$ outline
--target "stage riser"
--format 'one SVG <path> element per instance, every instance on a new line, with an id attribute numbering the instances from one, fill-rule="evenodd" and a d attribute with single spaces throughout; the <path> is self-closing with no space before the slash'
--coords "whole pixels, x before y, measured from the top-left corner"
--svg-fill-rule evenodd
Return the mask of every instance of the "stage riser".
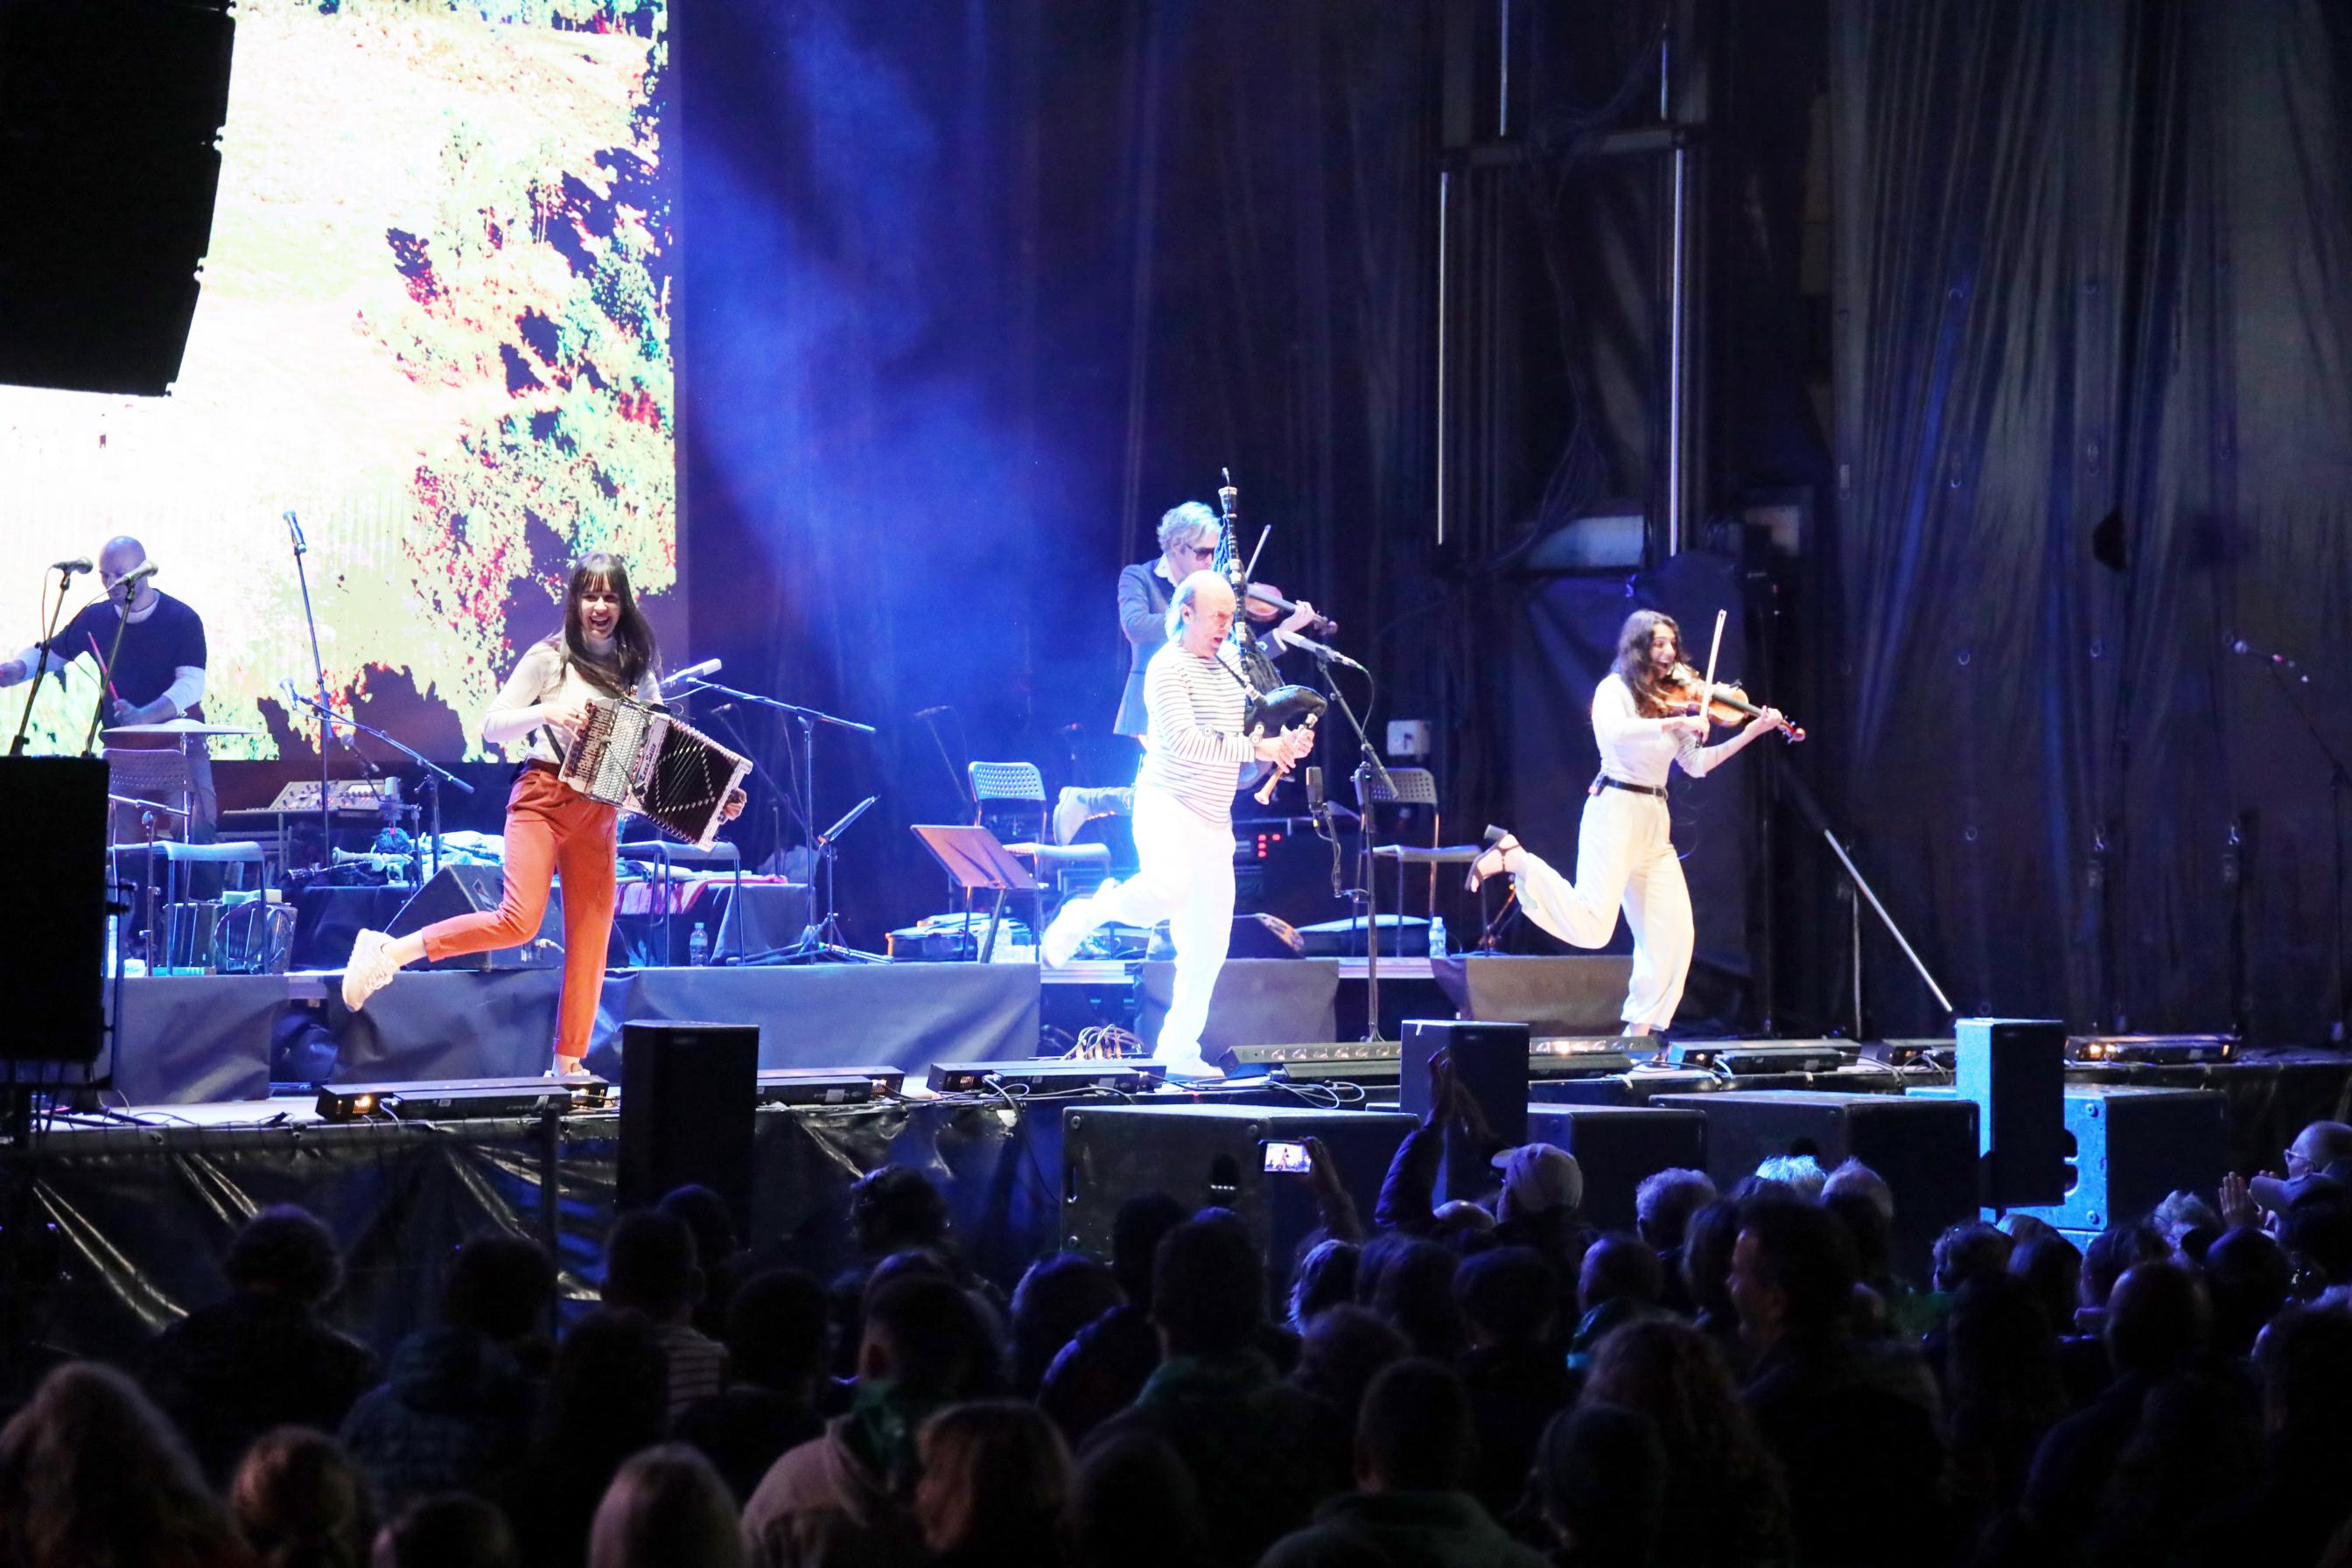
<path id="1" fill-rule="evenodd" d="M 272 1031 L 316 1020 L 338 1048 L 337 1077 L 373 1082 L 521 1076 L 543 1070 L 551 1052 L 562 978 L 557 972 L 406 973 L 353 1016 L 334 993 L 338 976 L 186 976 L 129 979 L 122 983 L 123 1041 L 116 1058 L 97 1064 L 129 1104 L 164 1105 L 261 1099 L 268 1093 Z M 620 1029 L 627 1022 L 727 1022 L 760 1026 L 762 1068 L 888 1064 L 919 1076 L 933 1060 L 995 1060 L 1032 1056 L 1039 1039 L 1039 985 L 1029 965 L 905 964 L 768 968 L 650 969 L 607 975 L 589 1060 L 593 1069 L 618 1078 Z"/>

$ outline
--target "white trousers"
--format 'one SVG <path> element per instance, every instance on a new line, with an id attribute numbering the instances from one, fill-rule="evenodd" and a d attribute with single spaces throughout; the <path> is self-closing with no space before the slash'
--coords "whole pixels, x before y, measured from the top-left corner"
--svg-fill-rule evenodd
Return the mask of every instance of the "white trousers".
<path id="1" fill-rule="evenodd" d="M 1634 955 L 1628 994 L 1621 1015 L 1625 1022 L 1664 1030 L 1670 1025 L 1683 994 L 1695 944 L 1693 918 L 1686 883 L 1670 838 L 1671 815 L 1664 798 L 1605 787 L 1587 799 L 1580 822 L 1576 879 L 1570 882 L 1530 852 L 1513 879 L 1522 907 L 1535 924 L 1565 942 L 1582 948 L 1601 948 L 1613 936 L 1621 906 L 1633 933 Z"/>
<path id="2" fill-rule="evenodd" d="M 1135 877 L 1066 906 L 1055 923 L 1070 919 L 1082 935 L 1111 921 L 1149 928 L 1167 919 L 1175 954 L 1171 998 L 1153 1054 L 1160 1060 L 1181 1060 L 1197 1058 L 1214 986 L 1229 948 L 1235 900 L 1234 842 L 1229 823 L 1209 823 L 1162 789 L 1141 784 L 1135 789 L 1132 831 L 1140 868 Z"/>

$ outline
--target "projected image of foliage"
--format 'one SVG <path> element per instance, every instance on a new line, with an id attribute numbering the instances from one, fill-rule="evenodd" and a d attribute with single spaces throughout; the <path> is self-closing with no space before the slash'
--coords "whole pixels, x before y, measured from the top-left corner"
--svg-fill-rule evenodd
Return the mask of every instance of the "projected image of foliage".
<path id="1" fill-rule="evenodd" d="M 205 616 L 211 649 L 206 718 L 262 733 L 217 744 L 215 755 L 264 757 L 316 725 L 286 714 L 278 682 L 313 686 L 311 654 L 283 512 L 299 514 L 326 679 L 336 699 L 434 755 L 479 755 L 473 722 L 524 647 L 557 626 L 564 566 L 590 549 L 619 553 L 667 632 L 662 597 L 677 586 L 668 221 L 660 132 L 667 31 L 661 5 L 541 0 L 449 4 L 396 0 L 247 0 L 241 5 L 213 237 L 181 377 L 168 398 L 142 400 L 1 387 L 0 602 L 10 651 L 33 640 L 33 587 L 45 563 L 131 533 L 163 568 L 156 584 Z M 43 750 L 77 746 L 93 694 L 87 662 L 36 711 Z"/>

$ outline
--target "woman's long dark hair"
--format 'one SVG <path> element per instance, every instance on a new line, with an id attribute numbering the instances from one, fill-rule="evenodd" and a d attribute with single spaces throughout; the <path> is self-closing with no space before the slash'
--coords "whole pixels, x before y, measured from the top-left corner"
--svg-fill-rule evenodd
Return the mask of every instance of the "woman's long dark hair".
<path id="1" fill-rule="evenodd" d="M 1620 633 L 1613 669 L 1633 693 L 1637 713 L 1649 717 L 1661 717 L 1672 710 L 1669 703 L 1660 695 L 1660 685 L 1651 658 L 1653 629 L 1663 623 L 1673 636 L 1677 659 L 1684 656 L 1678 624 L 1670 616 L 1657 611 L 1637 610 L 1628 616 Z"/>
<path id="2" fill-rule="evenodd" d="M 564 599 L 563 647 L 570 662 L 579 667 L 588 682 L 615 696 L 635 696 L 639 680 L 657 665 L 658 652 L 655 633 L 637 605 L 625 563 L 617 557 L 599 551 L 580 558 L 572 570 Z M 599 658 L 587 647 L 580 612 L 581 596 L 592 586 L 608 586 L 619 598 L 613 655 Z"/>

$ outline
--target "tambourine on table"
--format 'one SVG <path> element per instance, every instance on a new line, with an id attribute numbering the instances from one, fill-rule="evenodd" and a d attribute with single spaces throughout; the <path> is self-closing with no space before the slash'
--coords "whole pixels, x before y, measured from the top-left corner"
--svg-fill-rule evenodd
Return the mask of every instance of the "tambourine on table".
<path id="1" fill-rule="evenodd" d="M 707 850 L 711 847 L 722 821 L 725 804 L 751 769 L 751 762 L 654 705 L 632 699 L 600 699 L 590 703 L 590 716 L 572 741 L 558 775 L 590 799 L 643 815 L 660 833 Z"/>

